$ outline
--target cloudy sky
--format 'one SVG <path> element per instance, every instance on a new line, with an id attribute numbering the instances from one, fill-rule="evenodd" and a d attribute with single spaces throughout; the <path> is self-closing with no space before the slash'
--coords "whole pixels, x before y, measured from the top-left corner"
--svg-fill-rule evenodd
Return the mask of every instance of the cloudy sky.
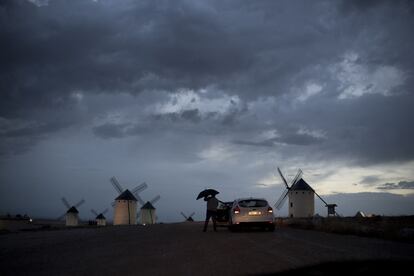
<path id="1" fill-rule="evenodd" d="M 219 190 L 222 201 L 249 196 L 264 197 L 274 204 L 285 188 L 275 170 L 278 165 L 290 180 L 300 167 L 308 183 L 329 202 L 338 204 L 338 214 L 353 215 L 357 210 L 386 215 L 414 214 L 414 90 L 414 38 L 412 34 L 414 6 L 411 1 L 192 1 L 45 0 L 0 0 L 0 214 L 21 212 L 44 217 L 57 217 L 66 211 L 60 199 L 64 195 L 72 205 L 84 197 L 86 203 L 79 208 L 83 219 L 94 217 L 89 210 L 109 208 L 117 193 L 108 180 L 115 175 L 123 187 L 131 189 L 145 181 L 149 187 L 140 195 L 146 201 L 160 194 L 161 200 L 155 203 L 160 221 L 181 221 L 181 213 L 197 212 L 195 218 L 202 219 L 205 205 L 194 199 L 200 190 L 209 187 Z M 317 213 L 326 214 L 324 207 L 317 201 Z M 285 207 L 278 215 L 286 215 Z"/>

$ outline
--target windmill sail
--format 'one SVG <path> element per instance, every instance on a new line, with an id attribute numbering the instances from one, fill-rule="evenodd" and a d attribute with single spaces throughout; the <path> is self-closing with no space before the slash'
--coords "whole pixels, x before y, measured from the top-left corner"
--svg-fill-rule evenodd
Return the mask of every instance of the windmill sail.
<path id="1" fill-rule="evenodd" d="M 158 195 L 149 202 L 152 204 L 153 204 L 157 202 L 160 198 L 160 195 Z"/>
<path id="2" fill-rule="evenodd" d="M 148 187 L 148 186 L 145 182 L 141 184 L 135 188 L 131 191 L 135 196 L 139 193 L 144 190 Z"/>
<path id="3" fill-rule="evenodd" d="M 145 201 L 137 194 L 135 194 L 135 196 L 137 200 L 140 204 L 142 207 L 145 203 Z"/>
<path id="4" fill-rule="evenodd" d="M 289 189 L 288 183 L 287 182 L 281 171 L 279 167 L 277 169 L 279 174 L 283 181 L 287 189 Z"/>
<path id="5" fill-rule="evenodd" d="M 73 206 L 76 208 L 82 205 L 85 201 L 83 198 L 81 201 L 80 201 L 76 204 Z"/>
<path id="6" fill-rule="evenodd" d="M 100 215 L 93 209 L 89 210 L 96 216 Z"/>
<path id="7" fill-rule="evenodd" d="M 110 178 L 110 181 L 115 189 L 116 190 L 117 190 L 120 195 L 123 191 L 123 189 L 115 177 L 114 176 Z"/>
<path id="8" fill-rule="evenodd" d="M 317 196 L 325 205 L 326 206 L 328 206 L 328 204 L 315 190 L 314 192 Z"/>
<path id="9" fill-rule="evenodd" d="M 274 205 L 277 210 L 280 210 L 283 205 L 285 202 L 286 201 L 289 190 L 290 189 L 286 189 Z"/>
<path id="10" fill-rule="evenodd" d="M 295 183 L 296 185 L 296 182 L 300 179 L 303 174 L 302 170 L 300 169 L 298 169 L 298 171 L 296 175 L 291 183 L 291 188 Z"/>
<path id="11" fill-rule="evenodd" d="M 71 207 L 69 203 L 64 196 L 63 198 L 62 196 L 61 200 L 65 206 L 69 209 Z"/>

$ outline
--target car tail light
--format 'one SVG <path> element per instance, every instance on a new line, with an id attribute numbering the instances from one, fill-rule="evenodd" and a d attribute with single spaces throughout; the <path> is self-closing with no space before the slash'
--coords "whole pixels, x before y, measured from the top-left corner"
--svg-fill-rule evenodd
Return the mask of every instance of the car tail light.
<path id="1" fill-rule="evenodd" d="M 267 212 L 269 213 L 273 213 L 273 209 L 270 207 L 269 206 Z"/>
<path id="2" fill-rule="evenodd" d="M 239 214 L 240 213 L 240 209 L 239 206 L 236 206 L 233 211 L 235 215 L 236 214 Z"/>

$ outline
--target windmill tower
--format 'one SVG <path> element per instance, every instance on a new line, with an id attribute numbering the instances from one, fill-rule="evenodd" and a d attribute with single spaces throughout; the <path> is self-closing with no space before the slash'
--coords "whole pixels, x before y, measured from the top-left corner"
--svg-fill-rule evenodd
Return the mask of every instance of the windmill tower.
<path id="1" fill-rule="evenodd" d="M 155 224 L 156 222 L 156 209 L 148 200 L 141 208 L 141 224 L 144 225 L 151 224 Z"/>
<path id="2" fill-rule="evenodd" d="M 69 203 L 64 196 L 61 199 L 62 202 L 68 210 L 61 216 L 57 219 L 60 220 L 64 217 L 65 217 L 65 225 L 68 226 L 78 226 L 79 222 L 79 216 L 78 218 L 79 211 L 76 209 L 79 208 L 85 201 L 83 199 L 76 204 L 72 206 Z"/>
<path id="3" fill-rule="evenodd" d="M 289 186 L 287 182 L 280 169 L 278 167 L 277 169 L 281 178 L 286 187 L 286 189 L 278 200 L 275 205 L 276 209 L 280 210 L 286 200 L 287 196 L 289 198 L 289 202 L 288 211 L 289 217 L 312 217 L 314 214 L 314 191 L 301 177 L 303 172 L 299 169 L 296 175 Z"/>
<path id="4" fill-rule="evenodd" d="M 188 216 L 186 216 L 182 211 L 181 214 L 185 219 L 185 221 L 192 222 L 194 222 L 194 219 L 192 218 L 195 214 L 195 212 L 192 213 Z"/>
<path id="5" fill-rule="evenodd" d="M 151 224 L 155 224 L 157 220 L 156 211 L 156 207 L 155 209 L 154 205 L 160 198 L 160 195 L 158 195 L 150 201 L 147 201 L 145 204 L 141 197 L 137 196 L 137 200 L 142 204 L 142 206 L 140 210 L 137 214 L 137 219 L 140 218 L 140 223 L 143 225 Z"/>
<path id="6" fill-rule="evenodd" d="M 303 172 L 299 169 L 296 175 L 292 181 L 290 187 L 288 184 L 280 169 L 278 167 L 277 169 L 282 180 L 286 187 L 286 189 L 277 201 L 275 205 L 276 209 L 280 210 L 285 202 L 287 197 L 289 198 L 289 217 L 293 218 L 294 217 L 314 217 L 315 204 L 314 197 L 316 195 L 325 205 L 328 209 L 328 216 L 336 214 L 335 210 L 336 204 L 329 204 L 302 178 Z"/>
<path id="7" fill-rule="evenodd" d="M 102 212 L 98 214 L 94 209 L 91 209 L 91 211 L 96 217 L 95 219 L 97 227 L 98 226 L 106 226 L 106 219 L 104 215 L 104 214 L 108 212 L 108 209 L 106 209 Z"/>
<path id="8" fill-rule="evenodd" d="M 115 225 L 136 225 L 137 207 L 137 199 L 138 193 L 142 191 L 147 188 L 147 184 L 143 183 L 132 190 L 132 192 L 127 189 L 125 191 L 114 176 L 110 180 L 112 184 L 116 191 L 118 191 L 119 195 L 115 200 L 114 220 L 113 223 Z"/>

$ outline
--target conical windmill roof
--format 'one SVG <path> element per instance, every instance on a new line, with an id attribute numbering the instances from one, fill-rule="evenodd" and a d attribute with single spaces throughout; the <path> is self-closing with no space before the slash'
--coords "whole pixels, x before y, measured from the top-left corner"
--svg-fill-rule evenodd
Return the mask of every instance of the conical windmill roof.
<path id="1" fill-rule="evenodd" d="M 302 178 L 294 184 L 290 189 L 290 190 L 294 190 L 309 191 L 313 191 L 314 193 L 314 191 L 308 183 L 306 183 Z"/>
<path id="2" fill-rule="evenodd" d="M 100 214 L 95 218 L 98 219 L 106 219 L 104 215 L 102 213 Z"/>
<path id="3" fill-rule="evenodd" d="M 125 191 L 118 196 L 115 200 L 128 200 L 137 201 L 136 197 L 127 189 Z"/>
<path id="4" fill-rule="evenodd" d="M 76 209 L 77 208 L 73 206 L 65 213 L 76 213 L 76 214 L 80 212 Z"/>
<path id="5" fill-rule="evenodd" d="M 142 209 L 154 209 L 155 210 L 156 209 L 149 201 L 145 203 L 141 208 Z"/>

